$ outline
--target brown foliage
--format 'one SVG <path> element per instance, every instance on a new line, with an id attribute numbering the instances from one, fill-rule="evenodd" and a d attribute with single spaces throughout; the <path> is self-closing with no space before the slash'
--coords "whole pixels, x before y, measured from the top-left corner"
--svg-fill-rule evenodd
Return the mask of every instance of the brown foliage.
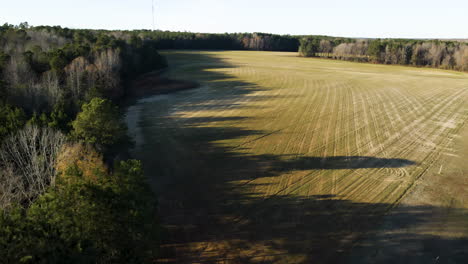
<path id="1" fill-rule="evenodd" d="M 57 159 L 56 167 L 59 177 L 67 182 L 72 179 L 64 178 L 65 172 L 71 167 L 76 167 L 81 171 L 83 179 L 88 180 L 86 181 L 96 182 L 99 175 L 103 175 L 107 174 L 107 168 L 103 161 L 103 156 L 99 153 L 90 145 L 82 143 L 74 143 L 70 144 L 67 144 L 63 146 Z"/>

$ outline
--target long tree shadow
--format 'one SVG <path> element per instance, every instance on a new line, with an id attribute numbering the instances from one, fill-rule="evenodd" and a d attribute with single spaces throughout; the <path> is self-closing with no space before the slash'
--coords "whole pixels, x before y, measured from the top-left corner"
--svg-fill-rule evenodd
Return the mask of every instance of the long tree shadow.
<path id="1" fill-rule="evenodd" d="M 244 100 L 255 101 L 269 100 L 274 96 L 262 95 L 256 93 L 268 90 L 263 87 L 258 86 L 257 84 L 241 80 L 220 70 L 228 70 L 237 67 L 224 59 L 208 53 L 180 51 L 172 51 L 170 55 L 169 68 L 168 72 L 172 74 L 170 76 L 178 79 L 190 81 L 195 81 L 201 84 L 200 91 L 196 91 L 190 96 L 190 100 L 179 104 L 180 110 L 193 111 L 209 108 L 211 110 L 222 110 L 239 107 L 246 108 L 250 106 L 244 104 L 238 103 Z M 280 98 L 287 98 L 283 94 Z M 209 93 L 209 98 L 205 95 Z M 254 97 L 250 95 L 256 94 Z"/>
<path id="2" fill-rule="evenodd" d="M 360 239 L 365 235 L 378 234 L 381 229 L 378 225 L 384 214 L 391 214 L 402 223 L 385 228 L 395 236 L 390 238 L 377 236 L 379 250 L 409 254 L 397 250 L 401 246 L 391 241 L 413 241 L 429 249 L 423 259 L 441 256 L 446 256 L 455 262 L 468 259 L 467 239 L 452 240 L 446 237 L 431 236 L 426 233 L 404 233 L 408 229 L 417 226 L 423 226 L 436 212 L 444 209 L 427 206 L 416 206 L 390 211 L 393 205 L 384 203 L 362 203 L 348 200 L 336 194 L 307 195 L 278 188 L 285 175 L 306 170 L 312 180 L 319 171 L 397 168 L 415 165 L 413 161 L 403 159 L 360 156 L 292 157 L 286 155 L 260 154 L 251 153 L 247 147 L 228 146 L 219 142 L 249 137 L 262 137 L 267 131 L 245 129 L 232 124 L 248 120 L 246 116 L 192 116 L 178 113 L 207 109 L 212 113 L 224 111 L 226 107 L 239 108 L 249 107 L 238 102 L 244 100 L 269 100 L 272 96 L 254 95 L 264 89 L 252 83 L 241 82 L 226 74 L 211 69 L 234 66 L 213 56 L 179 51 L 175 60 L 180 66 L 188 58 L 196 63 L 186 66 L 187 76 L 195 76 L 199 82 L 216 84 L 206 90 L 193 90 L 171 95 L 167 99 L 143 104 L 140 124 L 144 137 L 144 143 L 137 151 L 136 156 L 143 160 L 146 174 L 151 181 L 159 197 L 161 219 L 164 229 L 160 262 L 185 263 L 347 263 L 350 252 L 365 252 L 376 248 Z M 356 264 L 361 262 L 363 256 L 355 253 Z M 299 179 L 293 185 L 299 188 L 305 183 Z M 455 209 L 459 214 L 468 216 L 468 211 Z M 463 222 L 458 222 L 456 228 L 464 229 Z M 445 253 L 438 249 L 438 245 L 444 245 Z"/>
<path id="3" fill-rule="evenodd" d="M 404 167 L 417 164 L 414 162 L 406 159 L 390 158 L 382 158 L 363 156 L 333 156 L 329 157 L 303 157 L 290 161 L 284 163 L 286 164 L 279 164 L 283 167 L 287 167 L 305 170 L 312 169 L 323 169 L 327 170 L 346 169 L 378 168 L 395 168 Z"/>

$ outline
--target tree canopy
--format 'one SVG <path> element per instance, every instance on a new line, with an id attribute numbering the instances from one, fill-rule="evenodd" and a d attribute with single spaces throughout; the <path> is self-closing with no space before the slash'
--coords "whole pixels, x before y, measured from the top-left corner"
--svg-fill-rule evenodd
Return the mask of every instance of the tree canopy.
<path id="1" fill-rule="evenodd" d="M 109 146 L 117 143 L 125 138 L 126 128 L 120 117 L 117 107 L 115 106 L 108 100 L 100 98 L 94 98 L 88 103 L 83 104 L 82 111 L 78 114 L 76 119 L 72 124 L 74 130 L 73 135 L 78 139 L 90 144 L 94 144 L 102 146 Z"/>

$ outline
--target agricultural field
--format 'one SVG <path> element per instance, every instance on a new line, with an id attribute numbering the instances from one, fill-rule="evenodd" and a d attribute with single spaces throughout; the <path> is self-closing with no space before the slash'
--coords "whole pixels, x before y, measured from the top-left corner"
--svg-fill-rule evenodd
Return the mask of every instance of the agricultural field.
<path id="1" fill-rule="evenodd" d="M 135 142 L 134 154 L 144 162 L 146 173 L 159 197 L 159 210 L 164 228 L 160 262 L 177 263 L 337 263 L 390 261 L 394 252 L 401 254 L 422 254 L 429 263 L 446 256 L 454 263 L 467 256 L 468 224 L 468 177 L 463 162 L 468 155 L 465 148 L 468 114 L 468 73 L 397 66 L 365 64 L 321 59 L 299 58 L 296 53 L 242 51 L 164 51 L 171 68 L 164 74 L 169 78 L 199 82 L 199 88 L 142 99 L 128 109 L 127 122 Z M 414 240 L 420 243 L 404 252 L 398 250 Z M 431 247 L 444 249 L 444 255 L 438 255 Z"/>

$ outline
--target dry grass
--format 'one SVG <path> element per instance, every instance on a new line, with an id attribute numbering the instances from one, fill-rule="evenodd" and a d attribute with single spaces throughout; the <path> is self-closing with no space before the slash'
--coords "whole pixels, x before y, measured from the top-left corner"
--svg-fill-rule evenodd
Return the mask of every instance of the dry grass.
<path id="1" fill-rule="evenodd" d="M 408 193 L 397 207 L 388 214 L 381 225 L 377 228 L 375 233 L 368 237 L 362 244 L 373 245 L 369 247 L 365 245 L 362 250 L 355 254 L 354 263 L 400 263 L 402 259 L 407 263 L 465 263 L 468 259 L 468 163 L 468 128 L 466 124 L 457 137 L 453 137 L 450 151 L 440 151 L 437 160 L 419 180 L 415 183 L 415 187 Z M 403 213 L 412 208 L 425 208 L 424 222 L 413 219 L 410 214 Z M 415 221 L 417 224 L 407 224 Z"/>
<path id="2" fill-rule="evenodd" d="M 167 232 L 164 249 L 165 261 L 213 263 L 334 263 L 343 261 L 362 236 L 378 232 L 376 227 L 382 216 L 402 200 L 444 154 L 454 154 L 453 141 L 468 118 L 468 75 L 458 72 L 299 58 L 293 53 L 247 52 L 241 51 L 208 52 L 166 51 L 171 68 L 166 77 L 201 82 L 201 88 L 177 93 L 154 101 L 147 100 L 130 109 L 129 116 L 139 121 L 135 129 L 139 135 L 135 154 L 146 162 L 147 172 L 160 196 L 160 206 Z M 424 210 L 432 209 L 415 205 L 403 213 L 417 223 L 424 220 Z"/>

